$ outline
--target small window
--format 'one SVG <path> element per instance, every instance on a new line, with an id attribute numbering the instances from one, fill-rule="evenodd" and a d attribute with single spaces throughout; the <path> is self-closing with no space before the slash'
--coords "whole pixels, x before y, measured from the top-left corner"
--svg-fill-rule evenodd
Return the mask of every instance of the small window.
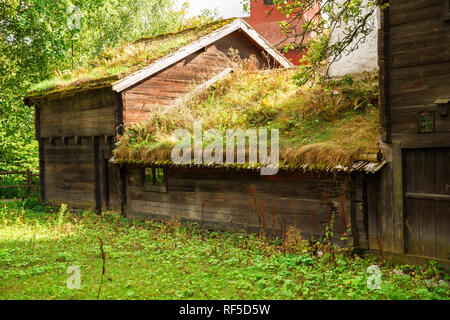
<path id="1" fill-rule="evenodd" d="M 264 0 L 264 5 L 273 5 L 273 3 L 274 5 L 273 0 Z"/>
<path id="2" fill-rule="evenodd" d="M 419 133 L 429 133 L 434 132 L 435 128 L 435 120 L 434 113 L 421 113 L 420 112 L 418 121 Z"/>
<path id="3" fill-rule="evenodd" d="M 167 192 L 167 169 L 159 167 L 149 167 L 144 169 L 143 177 L 143 188 L 145 191 L 158 192 Z"/>
<path id="4" fill-rule="evenodd" d="M 450 21 L 450 0 L 443 0 L 444 3 L 443 8 L 443 19 L 447 21 Z"/>

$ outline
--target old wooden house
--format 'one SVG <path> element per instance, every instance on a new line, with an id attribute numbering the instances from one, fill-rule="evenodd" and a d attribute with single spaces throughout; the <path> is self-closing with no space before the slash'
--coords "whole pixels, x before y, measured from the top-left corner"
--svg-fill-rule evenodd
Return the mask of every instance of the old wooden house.
<path id="1" fill-rule="evenodd" d="M 377 207 L 371 207 L 369 214 L 369 249 L 391 253 L 395 257 L 407 257 L 411 259 L 421 257 L 431 257 L 448 263 L 450 256 L 450 75 L 450 0 L 403 0 L 390 2 L 390 7 L 382 12 L 382 27 L 379 38 L 380 90 L 380 105 L 383 154 L 388 163 L 380 175 L 368 184 L 368 198 L 378 199 L 372 202 Z"/>
<path id="2" fill-rule="evenodd" d="M 126 127 L 146 120 L 152 112 L 177 104 L 179 99 L 188 96 L 200 88 L 208 86 L 233 70 L 229 57 L 230 51 L 242 59 L 253 57 L 259 69 L 291 67 L 291 63 L 270 45 L 244 21 L 231 19 L 170 34 L 139 40 L 112 52 L 105 52 L 99 61 L 92 61 L 90 74 L 78 74 L 72 79 L 57 79 L 57 83 L 33 91 L 25 100 L 27 104 L 35 107 L 36 137 L 39 143 L 40 169 L 40 189 L 42 202 L 51 204 L 68 203 L 75 207 L 94 207 L 98 210 L 109 208 L 120 208 L 120 170 L 108 166 L 116 140 Z M 114 71 L 107 72 L 107 67 Z"/>
<path id="3" fill-rule="evenodd" d="M 338 87 L 328 102 L 338 110 L 317 126 L 298 124 L 314 109 L 291 110 L 293 93 L 287 86 L 290 71 L 257 71 L 267 69 L 291 68 L 291 63 L 242 20 L 220 22 L 194 31 L 187 30 L 177 34 L 138 41 L 132 46 L 157 46 L 169 42 L 174 46 L 153 58 L 130 64 L 130 70 L 119 75 L 109 74 L 30 94 L 26 101 L 36 109 L 36 135 L 40 148 L 41 200 L 53 204 L 67 203 L 74 207 L 117 210 L 129 217 L 143 219 L 164 219 L 173 217 L 218 229 L 248 229 L 276 234 L 294 226 L 308 238 L 318 238 L 331 223 L 334 227 L 336 241 L 347 235 L 352 245 L 394 258 L 425 259 L 431 258 L 449 264 L 450 125 L 448 113 L 450 99 L 449 0 L 411 1 L 393 1 L 383 14 L 379 48 L 380 56 L 379 97 L 372 97 L 370 85 L 361 85 L 367 92 L 362 110 L 339 108 L 336 101 L 346 101 L 336 93 L 352 89 Z M 171 140 L 167 138 L 168 130 L 200 114 L 211 124 L 217 119 L 221 125 L 275 126 L 286 130 L 286 140 L 295 144 L 281 149 L 282 166 L 276 176 L 261 176 L 257 166 L 176 165 L 170 161 Z M 248 77 L 235 68 L 229 50 L 237 48 L 239 58 L 253 61 Z M 236 93 L 250 91 L 244 100 L 236 100 Z M 205 96 L 214 102 L 215 109 L 205 104 Z M 262 91 L 267 86 L 273 89 L 271 96 Z M 116 59 L 113 53 L 105 56 L 107 61 Z M 378 98 L 380 106 L 379 111 L 372 108 Z M 271 104 L 289 109 L 268 108 Z M 311 137 L 301 136 L 306 131 Z"/>

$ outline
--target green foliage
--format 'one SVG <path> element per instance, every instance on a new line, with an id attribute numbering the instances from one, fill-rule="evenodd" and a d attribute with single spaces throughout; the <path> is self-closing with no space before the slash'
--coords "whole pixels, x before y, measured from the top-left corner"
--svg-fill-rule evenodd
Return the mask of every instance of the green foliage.
<path id="1" fill-rule="evenodd" d="M 302 85 L 314 80 L 322 80 L 328 77 L 328 72 L 331 65 L 342 57 L 356 50 L 369 36 L 376 26 L 373 18 L 377 8 L 384 9 L 388 6 L 388 0 L 326 0 L 322 1 L 312 0 L 274 0 L 274 9 L 268 12 L 269 15 L 277 11 L 285 16 L 286 20 L 279 22 L 286 39 L 280 39 L 280 44 L 286 42 L 285 50 L 297 50 L 305 54 L 301 61 L 302 65 L 296 78 L 297 82 Z M 262 0 L 251 0 L 251 5 L 256 6 L 261 5 Z M 339 30 L 339 37 L 331 39 L 332 35 Z M 244 8 L 248 9 L 249 3 L 244 1 Z"/>
<path id="2" fill-rule="evenodd" d="M 139 39 L 135 41 L 125 43 L 118 47 L 105 49 L 83 66 L 63 73 L 59 73 L 51 79 L 35 85 L 31 89 L 30 97 L 46 95 L 69 90 L 76 90 L 85 88 L 87 86 L 98 86 L 115 81 L 128 75 L 194 41 L 231 22 L 231 18 L 227 20 L 221 20 L 183 29 L 177 32 L 166 33 L 155 36 L 145 37 Z"/>
<path id="3" fill-rule="evenodd" d="M 100 299 L 329 299 L 371 300 L 384 299 L 450 299 L 448 287 L 436 285 L 438 277 L 445 280 L 450 280 L 436 264 L 421 267 L 389 265 L 370 257 L 362 258 L 336 248 L 334 262 L 330 263 L 329 252 L 320 255 L 311 247 L 299 247 L 295 251 L 296 236 L 291 236 L 289 251 L 284 253 L 277 240 L 269 240 L 255 235 L 225 234 L 201 230 L 195 225 L 182 225 L 175 221 L 165 223 L 153 222 L 130 221 L 112 213 L 105 213 L 100 217 L 89 211 L 69 212 L 65 208 L 33 207 L 33 202 L 0 204 L 0 299 L 95 299 L 99 288 L 103 262 L 98 240 L 99 235 L 102 239 L 106 256 L 106 270 Z M 367 286 L 367 268 L 374 264 L 381 266 L 381 290 L 370 290 Z M 69 290 L 66 285 L 69 275 L 66 270 L 71 266 L 79 266 L 81 270 L 81 290 Z M 393 271 L 400 268 L 414 270 L 398 276 Z"/>
<path id="4" fill-rule="evenodd" d="M 0 171 L 32 169 L 35 173 L 38 168 L 38 146 L 34 136 L 34 119 L 33 108 L 26 107 L 23 102 L 23 98 L 31 86 L 56 75 L 63 75 L 80 66 L 85 64 L 107 48 L 116 47 L 127 41 L 132 41 L 143 36 L 154 36 L 161 33 L 178 30 L 181 26 L 180 15 L 172 10 L 172 0 L 80 0 L 72 2 L 67 0 L 60 1 L 36 0 L 0 0 Z M 79 7 L 80 26 L 73 28 L 74 14 L 73 5 Z M 12 178 L 0 180 L 2 184 L 23 182 L 24 177 Z"/>

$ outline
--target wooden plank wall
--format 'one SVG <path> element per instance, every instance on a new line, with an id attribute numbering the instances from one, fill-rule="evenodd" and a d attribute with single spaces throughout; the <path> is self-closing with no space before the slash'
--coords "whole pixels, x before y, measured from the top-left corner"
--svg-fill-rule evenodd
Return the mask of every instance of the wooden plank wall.
<path id="1" fill-rule="evenodd" d="M 436 113 L 436 134 L 419 134 L 417 126 L 418 112 L 436 112 L 435 101 L 440 98 L 450 98 L 450 22 L 443 19 L 443 0 L 399 0 L 391 2 L 388 13 L 389 29 L 389 94 L 390 112 L 393 140 L 401 141 L 403 147 L 414 147 L 420 145 L 438 145 L 446 141 L 450 141 L 450 117 L 441 117 Z"/>
<path id="2" fill-rule="evenodd" d="M 96 204 L 95 179 L 94 139 L 91 137 L 83 137 L 77 141 L 73 138 L 66 138 L 64 144 L 61 138 L 43 140 L 44 160 L 43 166 L 45 174 L 45 202 L 49 204 L 58 205 L 65 203 L 76 208 L 95 208 Z M 110 139 L 106 140 L 103 138 L 97 138 L 98 142 L 99 173 L 100 189 L 99 197 L 102 209 L 107 209 L 107 199 L 109 199 L 110 208 L 118 209 L 119 205 L 118 179 L 115 168 L 106 169 L 107 161 L 111 156 L 112 144 Z"/>
<path id="3" fill-rule="evenodd" d="M 390 2 L 389 8 L 384 12 L 383 29 L 380 35 L 380 71 L 384 73 L 380 76 L 381 110 L 383 140 L 386 144 L 382 144 L 384 157 L 388 163 L 378 175 L 367 181 L 369 248 L 378 251 L 402 254 L 408 254 L 406 222 L 407 211 L 404 192 L 405 176 L 417 173 L 405 173 L 405 164 L 404 153 L 413 148 L 450 147 L 450 117 L 439 115 L 435 100 L 450 98 L 450 22 L 443 19 L 444 0 L 397 0 Z M 435 113 L 435 132 L 424 134 L 418 132 L 418 115 L 423 112 Z"/>
<path id="4" fill-rule="evenodd" d="M 43 177 L 41 189 L 43 202 L 58 205 L 65 203 L 77 208 L 95 208 L 119 208 L 118 178 L 114 168 L 109 171 L 107 160 L 111 159 L 118 118 L 117 95 L 109 88 L 102 88 L 78 93 L 72 96 L 48 98 L 36 106 L 36 137 L 40 143 L 40 170 Z M 99 182 L 96 190 L 96 178 Z"/>
<path id="5" fill-rule="evenodd" d="M 52 144 L 49 139 L 44 140 L 45 176 L 45 182 L 46 202 L 50 204 L 58 205 L 62 203 L 68 204 L 74 207 L 94 207 L 94 163 L 93 142 L 91 138 L 82 138 L 80 145 L 70 138 L 65 146 L 60 139 L 55 139 Z"/>
<path id="6" fill-rule="evenodd" d="M 75 95 L 61 98 L 55 97 L 41 102 L 40 119 L 40 138 L 73 137 L 77 136 L 81 137 L 104 136 L 115 136 L 116 96 L 111 88 L 102 88 L 104 89 L 93 90 L 82 92 Z"/>
<path id="7" fill-rule="evenodd" d="M 393 203 L 392 168 L 392 164 L 388 163 L 377 175 L 369 176 L 367 182 L 367 202 L 368 212 L 367 216 L 368 228 L 368 245 L 370 250 L 385 252 L 396 252 L 395 249 L 394 234 L 395 236 L 393 209 L 392 210 Z"/>
<path id="8" fill-rule="evenodd" d="M 226 56 L 231 48 L 238 49 L 240 57 L 244 59 L 253 55 L 258 59 L 260 68 L 274 67 L 274 63 L 268 61 L 262 54 L 262 50 L 251 42 L 243 35 L 238 31 L 218 41 L 204 50 L 195 53 L 171 67 L 164 70 L 147 80 L 128 90 L 123 92 L 124 110 L 124 122 L 126 126 L 132 125 L 147 120 L 149 117 L 150 113 L 173 104 L 175 100 L 185 95 L 192 89 L 195 84 L 202 84 L 226 69 L 230 64 Z"/>
<path id="9" fill-rule="evenodd" d="M 331 176 L 318 176 L 296 173 L 281 173 L 273 177 L 262 177 L 257 172 L 253 174 L 223 169 L 185 169 L 171 168 L 168 172 L 168 193 L 161 193 L 144 191 L 142 167 L 128 167 L 126 183 L 126 213 L 128 217 L 143 219 L 159 219 L 176 218 L 197 223 L 209 228 L 232 231 L 243 230 L 258 231 L 268 229 L 268 234 L 280 234 L 283 228 L 295 227 L 301 231 L 307 239 L 316 238 L 324 232 L 331 215 L 335 214 L 335 240 L 338 241 L 347 229 L 346 225 L 351 221 L 347 178 L 335 178 Z M 362 191 L 358 190 L 357 220 L 360 226 L 358 237 L 362 246 L 365 246 L 367 236 L 364 232 L 363 211 L 361 203 Z M 349 240 L 353 245 L 354 237 L 350 236 Z"/>
<path id="10" fill-rule="evenodd" d="M 406 212 L 407 253 L 444 259 L 449 259 L 450 255 L 450 199 L 446 201 L 422 198 L 420 196 L 417 198 L 409 198 L 405 199 Z M 405 191 L 409 193 L 435 195 L 450 196 L 450 192 L 446 189 L 450 184 L 450 148 L 445 149 L 435 149 L 430 152 L 426 149 L 418 150 L 413 150 L 405 152 L 405 170 L 406 176 L 405 187 Z"/>

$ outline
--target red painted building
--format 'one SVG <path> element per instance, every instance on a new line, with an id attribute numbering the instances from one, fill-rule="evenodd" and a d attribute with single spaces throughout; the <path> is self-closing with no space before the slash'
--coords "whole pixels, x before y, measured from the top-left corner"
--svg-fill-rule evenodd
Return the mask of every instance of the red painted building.
<path id="1" fill-rule="evenodd" d="M 288 21 L 287 17 L 282 15 L 278 9 L 273 4 L 273 0 L 251 0 L 250 13 L 250 17 L 245 20 L 266 39 L 273 45 L 277 47 L 290 61 L 296 65 L 298 65 L 302 55 L 300 51 L 296 49 L 284 52 L 284 47 L 287 43 L 285 34 L 283 34 L 280 24 L 281 21 Z M 301 24 L 298 28 L 297 33 L 301 33 Z"/>

